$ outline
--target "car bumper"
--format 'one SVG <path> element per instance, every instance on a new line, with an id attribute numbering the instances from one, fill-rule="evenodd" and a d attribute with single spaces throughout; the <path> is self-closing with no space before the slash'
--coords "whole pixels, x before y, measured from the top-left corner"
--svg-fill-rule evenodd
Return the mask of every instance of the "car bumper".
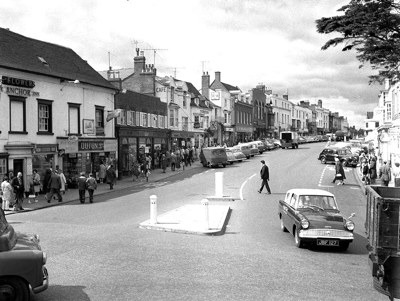
<path id="1" fill-rule="evenodd" d="M 49 278 L 48 273 L 46 267 L 43 266 L 43 281 L 42 285 L 38 286 L 34 288 L 32 288 L 32 290 L 35 294 L 38 293 L 39 293 L 47 289 L 49 284 Z"/>
<path id="2" fill-rule="evenodd" d="M 350 241 L 350 242 L 354 240 L 354 236 L 352 232 L 344 230 L 330 229 L 311 229 L 303 230 L 305 229 L 301 230 L 300 229 L 299 236 L 300 238 L 306 240 L 327 239 L 333 239 L 346 241 Z"/>

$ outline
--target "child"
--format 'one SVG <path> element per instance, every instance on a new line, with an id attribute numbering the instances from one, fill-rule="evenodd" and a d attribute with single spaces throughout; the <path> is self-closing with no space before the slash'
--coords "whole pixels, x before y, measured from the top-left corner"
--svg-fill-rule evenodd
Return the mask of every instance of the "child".
<path id="1" fill-rule="evenodd" d="M 93 198 L 94 190 L 97 189 L 97 182 L 95 178 L 94 178 L 92 173 L 90 173 L 89 176 L 86 181 L 86 186 L 88 190 L 89 194 L 89 199 L 90 203 L 93 203 Z"/>

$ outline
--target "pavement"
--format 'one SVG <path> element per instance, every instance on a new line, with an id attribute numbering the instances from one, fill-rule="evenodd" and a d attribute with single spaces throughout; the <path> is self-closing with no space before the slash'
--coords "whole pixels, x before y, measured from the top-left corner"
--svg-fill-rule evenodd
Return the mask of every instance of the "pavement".
<path id="1" fill-rule="evenodd" d="M 156 217 L 156 222 L 153 220 L 148 220 L 139 224 L 139 228 L 189 234 L 216 235 L 223 233 L 226 222 L 231 210 L 228 205 L 206 204 L 207 210 L 204 204 L 200 205 L 186 205 Z M 79 201 L 78 189 L 68 189 L 62 196 L 62 202 L 53 199 L 49 204 L 42 193 L 35 202 L 29 198 L 25 198 L 22 205 L 24 210 L 20 211 L 6 210 L 4 211 L 6 215 L 27 213 L 36 210 L 40 210 L 56 206 L 61 206 L 68 203 Z M 133 182 L 132 177 L 128 177 L 118 180 L 112 191 L 107 183 L 99 183 L 95 192 L 95 196 L 101 195 L 116 191 L 134 187 L 145 186 L 146 180 L 143 176 Z M 152 170 L 149 178 L 149 182 L 154 182 L 161 181 L 177 174 L 183 174 L 194 168 L 198 168 L 200 163 L 197 161 L 190 166 L 173 171 L 169 167 L 164 174 L 161 169 Z M 210 197 L 210 202 L 227 200 L 234 201 L 229 196 L 218 199 Z M 88 195 L 86 193 L 86 202 L 89 202 Z M 199 197 L 199 204 L 201 200 Z"/>

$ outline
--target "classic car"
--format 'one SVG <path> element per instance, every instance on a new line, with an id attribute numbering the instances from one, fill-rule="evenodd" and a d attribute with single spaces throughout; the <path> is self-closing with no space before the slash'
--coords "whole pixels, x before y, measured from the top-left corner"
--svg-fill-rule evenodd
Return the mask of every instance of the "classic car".
<path id="1" fill-rule="evenodd" d="M 312 243 L 318 246 L 336 247 L 343 251 L 347 250 L 350 243 L 354 240 L 353 232 L 355 225 L 351 219 L 354 215 L 354 213 L 347 219 L 343 217 L 340 213 L 335 197 L 332 193 L 318 189 L 292 189 L 287 191 L 284 199 L 279 201 L 278 215 L 279 215 L 281 231 L 290 232 L 294 237 L 295 245 L 300 248 L 308 244 Z"/>
<path id="2" fill-rule="evenodd" d="M 232 147 L 231 148 L 227 148 L 227 150 L 231 150 L 231 151 L 235 157 L 236 159 L 236 161 L 242 162 L 242 161 L 247 159 L 243 152 L 240 150 L 236 148 Z"/>
<path id="3" fill-rule="evenodd" d="M 246 144 L 241 143 L 237 145 L 236 145 L 232 148 L 237 149 L 240 151 L 245 155 L 248 160 L 251 156 L 250 146 Z"/>
<path id="4" fill-rule="evenodd" d="M 220 165 L 224 167 L 228 164 L 228 160 L 225 148 L 223 147 L 206 147 L 208 148 L 203 148 L 200 153 L 199 157 L 201 164 L 205 167 L 216 167 Z"/>
<path id="5" fill-rule="evenodd" d="M 47 289 L 49 279 L 47 270 L 45 266 L 47 258 L 45 253 L 41 249 L 38 235 L 32 235 L 15 232 L 14 228 L 7 222 L 4 212 L 0 207 L 0 300 L 29 300 L 30 290 L 35 294 L 43 291 Z"/>
<path id="6" fill-rule="evenodd" d="M 343 147 L 329 146 L 325 148 L 324 148 L 318 157 L 318 160 L 320 160 L 322 164 L 333 163 L 335 163 L 335 158 L 339 158 L 339 160 L 343 160 L 343 165 L 346 166 L 351 166 L 356 167 L 359 161 L 359 156 L 355 154 L 352 153 L 349 148 Z"/>
<path id="7" fill-rule="evenodd" d="M 227 160 L 229 164 L 233 164 L 236 160 L 237 162 L 237 160 L 234 154 L 231 149 L 227 148 L 225 148 L 226 153 L 227 157 Z"/>
<path id="8" fill-rule="evenodd" d="M 258 145 L 252 142 L 247 143 L 245 144 L 248 145 L 250 150 L 250 156 L 253 157 L 256 155 L 259 155 L 260 153 L 258 146 Z"/>
<path id="9" fill-rule="evenodd" d="M 264 141 L 263 139 L 263 144 L 264 142 L 265 149 L 269 151 L 274 149 L 278 147 L 278 145 L 277 147 L 272 139 L 265 139 Z"/>

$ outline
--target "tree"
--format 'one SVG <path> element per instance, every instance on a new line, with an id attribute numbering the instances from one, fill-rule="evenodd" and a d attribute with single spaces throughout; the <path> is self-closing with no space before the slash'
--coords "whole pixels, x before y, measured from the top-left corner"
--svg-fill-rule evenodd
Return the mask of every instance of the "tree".
<path id="1" fill-rule="evenodd" d="M 396 80 L 400 80 L 400 6 L 397 0 L 350 0 L 349 4 L 343 6 L 338 11 L 344 13 L 340 16 L 326 17 L 316 20 L 317 28 L 317 32 L 324 34 L 339 33 L 341 37 L 336 37 L 329 40 L 322 47 L 322 51 L 343 43 L 342 51 L 355 50 L 357 54 L 357 59 L 361 62 L 360 69 L 368 62 L 373 69 L 378 71 L 378 74 L 369 76 L 371 82 L 378 82 L 382 83 L 385 78 Z"/>

